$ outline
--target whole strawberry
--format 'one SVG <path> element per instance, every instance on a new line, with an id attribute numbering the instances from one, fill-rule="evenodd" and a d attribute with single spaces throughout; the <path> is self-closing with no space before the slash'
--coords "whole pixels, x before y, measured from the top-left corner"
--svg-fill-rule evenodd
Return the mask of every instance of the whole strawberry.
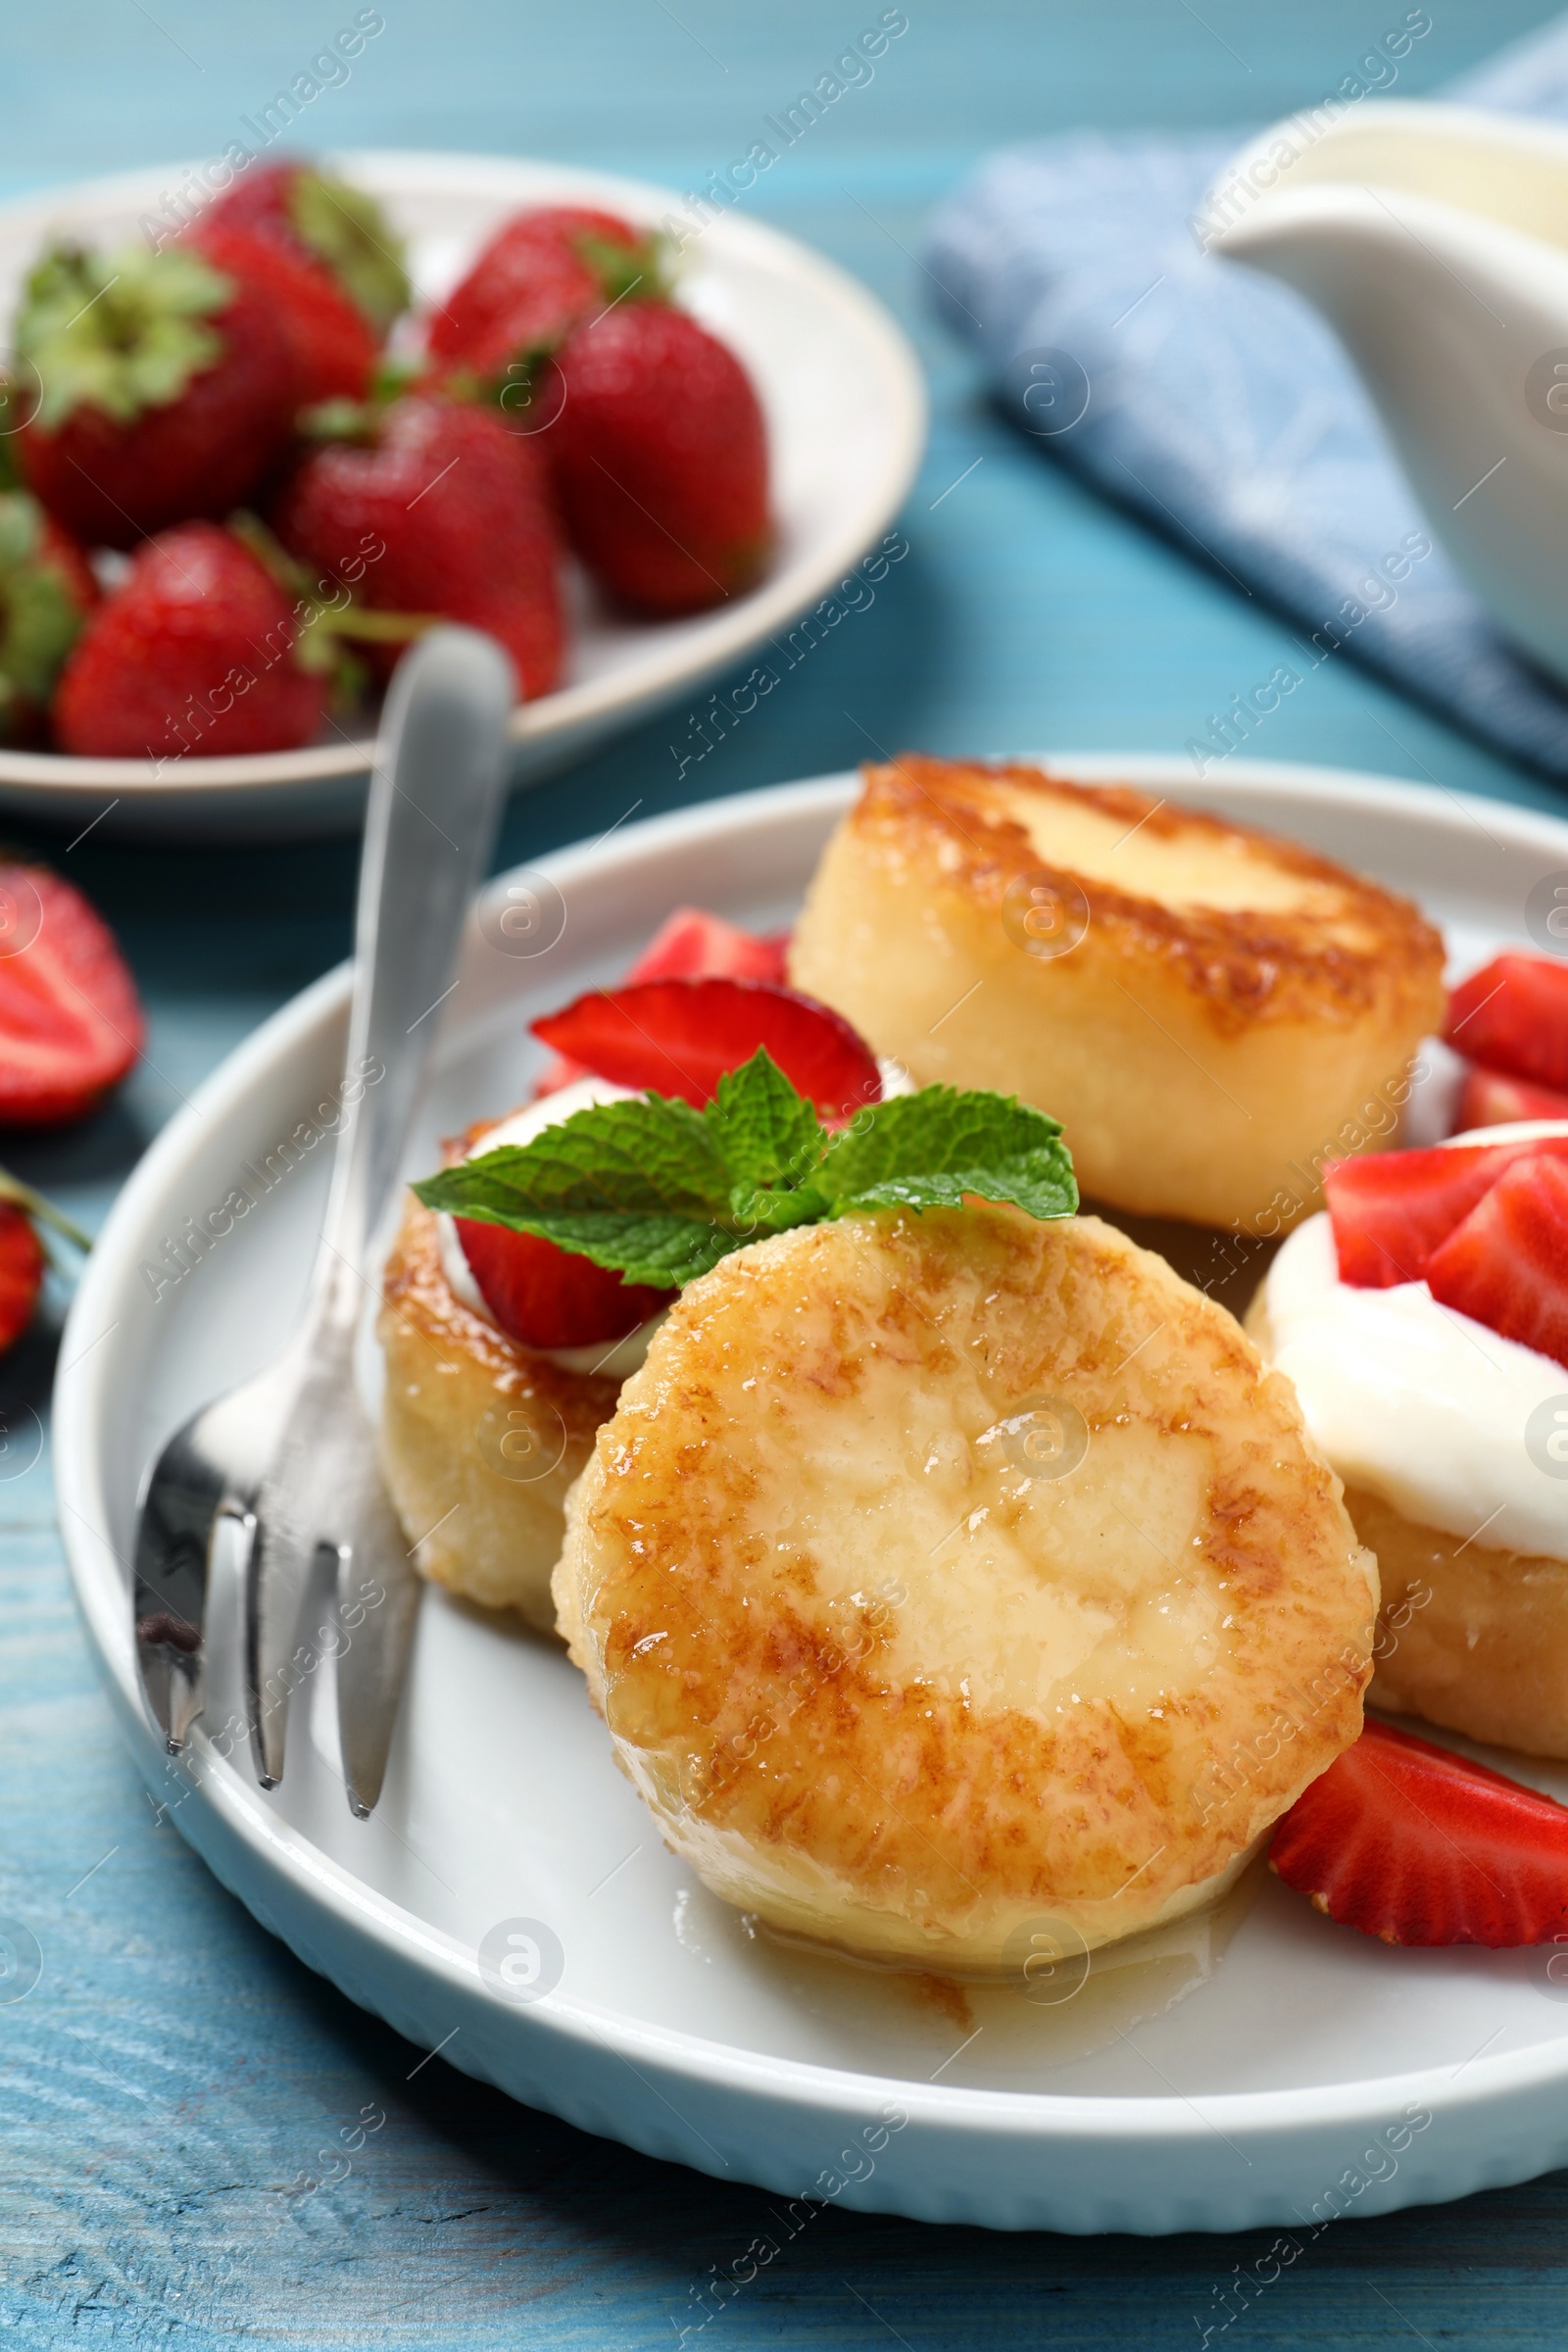
<path id="1" fill-rule="evenodd" d="M 100 592 L 83 554 L 26 492 L 0 492 L 0 742 L 28 743 L 41 739 L 56 678 Z"/>
<path id="2" fill-rule="evenodd" d="M 243 498 L 282 446 L 295 407 L 296 369 L 290 341 L 265 297 L 187 248 L 131 247 L 112 256 L 60 245 L 38 262 L 27 281 L 14 330 L 18 356 L 34 369 L 40 387 L 34 411 L 18 435 L 20 465 L 27 485 L 62 523 L 85 543 L 126 547 L 176 520 L 225 514 Z"/>
<path id="3" fill-rule="evenodd" d="M 368 319 L 324 267 L 279 243 L 203 220 L 190 234 L 189 244 L 216 268 L 266 302 L 290 343 L 296 367 L 295 401 L 301 408 L 335 398 L 362 399 L 367 394 L 378 355 L 379 345 Z"/>
<path id="4" fill-rule="evenodd" d="M 122 584 L 99 608 L 65 665 L 54 707 L 55 735 L 65 751 L 84 756 L 168 759 L 188 756 L 199 758 L 292 748 L 310 741 L 321 719 L 327 682 L 320 669 L 304 667 L 296 650 L 297 609 L 255 554 L 233 532 L 197 520 L 164 533 L 138 552 Z"/>
<path id="5" fill-rule="evenodd" d="M 368 321 L 379 343 L 411 298 L 402 243 L 375 198 L 300 161 L 284 161 L 248 170 L 200 217 L 199 233 L 221 227 L 260 236 L 302 260 L 326 270 Z"/>
<path id="6" fill-rule="evenodd" d="M 411 396 L 362 419 L 361 439 L 328 442 L 303 458 L 277 504 L 272 520 L 284 545 L 312 564 L 357 579 L 356 601 L 376 610 L 428 614 L 467 623 L 496 637 L 511 657 L 524 695 L 530 700 L 550 691 L 559 679 L 565 645 L 557 540 L 534 444 L 511 432 L 492 411 Z M 381 554 L 352 569 L 358 551 L 379 544 Z"/>
<path id="7" fill-rule="evenodd" d="M 628 303 L 571 335 L 553 364 L 562 397 L 559 415 L 543 442 L 568 538 L 590 572 L 615 599 L 639 612 L 665 616 L 699 610 L 749 589 L 762 572 L 771 543 L 765 425 L 754 388 L 735 356 L 685 313 L 660 304 Z"/>
<path id="8" fill-rule="evenodd" d="M 466 276 L 431 313 L 427 349 L 447 373 L 466 374 L 477 388 L 498 393 L 510 415 L 527 407 L 533 374 L 575 326 L 622 300 L 662 300 L 666 292 L 667 270 L 662 241 L 610 213 L 579 207 L 549 207 L 528 211 L 511 218 L 482 250 Z"/>
<path id="9" fill-rule="evenodd" d="M 578 321 L 605 308 L 593 276 L 569 250 L 549 246 L 533 250 L 514 288 L 472 323 L 460 346 L 447 354 L 436 353 L 431 335 L 431 383 L 456 397 L 499 402 L 511 422 L 530 429 L 540 420 L 535 388 L 545 366 Z"/>
<path id="10" fill-rule="evenodd" d="M 0 858 L 0 1124 L 34 1127 L 57 1126 L 84 1115 L 129 1069 L 142 1051 L 145 1023 L 135 985 L 107 925 L 76 889 L 47 868 Z M 6 1177 L 0 1181 L 0 1198 L 24 1199 L 41 1215 L 44 1206 Z"/>

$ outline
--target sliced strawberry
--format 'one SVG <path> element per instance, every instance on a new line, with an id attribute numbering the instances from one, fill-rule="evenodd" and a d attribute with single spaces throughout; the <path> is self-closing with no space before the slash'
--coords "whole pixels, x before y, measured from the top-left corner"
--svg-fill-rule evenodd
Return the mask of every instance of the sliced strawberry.
<path id="1" fill-rule="evenodd" d="M 1358 1740 L 1315 1781 L 1277 1825 L 1268 1859 L 1278 1876 L 1337 1922 L 1400 1945 L 1480 1944 L 1496 1948 L 1546 1942 L 1568 1926 L 1568 1809 L 1490 1769 L 1369 1718 Z"/>
<path id="2" fill-rule="evenodd" d="M 129 1069 L 141 1051 L 145 1024 L 135 986 L 107 926 L 75 888 L 43 867 L 0 862 L 0 1122 L 27 1126 L 58 1125 L 85 1113 Z"/>
<path id="3" fill-rule="evenodd" d="M 1549 1142 L 1526 1147 L 1528 1156 L 1516 1157 L 1429 1259 L 1425 1275 L 1434 1298 L 1503 1336 L 1568 1365 L 1568 1165 L 1563 1160 L 1568 1138 L 1554 1150 Z"/>
<path id="4" fill-rule="evenodd" d="M 1356 1287 L 1386 1287 L 1425 1279 L 1430 1258 L 1514 1160 L 1539 1155 L 1568 1157 L 1567 1138 L 1484 1146 L 1444 1148 L 1362 1156 L 1330 1164 L 1324 1171 L 1324 1187 L 1334 1230 L 1341 1282 Z"/>
<path id="5" fill-rule="evenodd" d="M 1568 1092 L 1568 963 L 1523 953 L 1505 953 L 1458 985 L 1450 995 L 1445 1038 L 1456 1051 L 1495 1070 Z"/>
<path id="6" fill-rule="evenodd" d="M 670 1301 L 675 1293 L 623 1284 L 618 1275 L 540 1238 L 462 1217 L 454 1220 L 464 1253 L 487 1306 L 502 1329 L 522 1346 L 538 1348 L 588 1346 L 619 1340 Z"/>
<path id="7" fill-rule="evenodd" d="M 680 907 L 670 914 L 625 975 L 625 985 L 661 979 L 717 977 L 761 980 L 784 986 L 787 934 L 759 937 L 707 910 L 695 907 Z"/>
<path id="8" fill-rule="evenodd" d="M 842 1119 L 881 1098 L 880 1073 L 872 1052 L 841 1016 L 814 1001 L 770 983 L 725 978 L 651 980 L 589 994 L 532 1024 L 534 1034 L 601 1077 L 701 1105 L 712 1101 L 718 1079 L 763 1048 L 823 1119 Z"/>
<path id="9" fill-rule="evenodd" d="M 1467 1071 L 1459 1094 L 1452 1132 L 1459 1135 L 1474 1129 L 1513 1122 L 1568 1118 L 1568 1095 L 1475 1063 Z"/>
<path id="10" fill-rule="evenodd" d="M 12 1347 L 30 1323 L 44 1276 L 46 1260 L 34 1228 L 24 1210 L 9 1201 L 0 1200 L 0 1353 Z"/>
<path id="11" fill-rule="evenodd" d="M 765 980 L 784 985 L 788 932 L 759 937 L 704 909 L 686 906 L 671 913 L 624 976 L 623 985 L 667 978 L 732 977 Z M 535 1100 L 593 1074 L 585 1064 L 559 1054 L 553 1057 L 535 1088 Z"/>

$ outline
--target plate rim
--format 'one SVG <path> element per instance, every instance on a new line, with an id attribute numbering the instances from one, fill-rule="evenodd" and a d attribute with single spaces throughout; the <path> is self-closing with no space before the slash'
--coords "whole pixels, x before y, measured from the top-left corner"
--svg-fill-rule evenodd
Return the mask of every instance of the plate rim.
<path id="1" fill-rule="evenodd" d="M 923 456 L 929 425 L 929 401 L 915 346 L 884 303 L 831 258 L 789 233 L 748 217 L 721 214 L 700 231 L 710 252 L 759 263 L 805 285 L 850 319 L 876 361 L 888 407 L 879 466 L 857 513 L 838 524 L 808 564 L 802 562 L 703 620 L 710 635 L 675 680 L 660 677 L 657 641 L 639 662 L 604 679 L 569 684 L 512 710 L 508 737 L 514 750 L 551 746 L 630 707 L 627 724 L 666 687 L 694 689 L 819 600 L 837 574 L 851 569 L 905 501 Z M 57 795 L 62 815 L 108 790 L 158 799 L 296 792 L 363 776 L 372 764 L 375 737 L 287 751 L 168 760 L 165 773 L 152 760 L 107 759 L 0 747 L 0 786 Z M 322 150 L 319 160 L 351 176 L 398 180 L 410 191 L 526 197 L 544 186 L 561 195 L 592 195 L 640 217 L 677 212 L 683 201 L 675 189 L 624 174 L 537 159 L 432 149 L 338 148 Z M 41 236 L 65 215 L 83 207 L 155 206 L 162 190 L 179 185 L 201 158 L 78 180 L 0 201 L 0 233 L 29 228 Z"/>
<path id="2" fill-rule="evenodd" d="M 1267 2144 L 1285 2133 L 1384 2121 L 1392 2107 L 1416 2101 L 1446 2117 L 1568 2081 L 1568 2023 L 1558 2039 L 1466 2062 L 1464 2087 L 1446 2064 L 1315 2085 L 1140 2096 L 922 2083 L 766 2053 L 648 2022 L 562 1992 L 520 2011 L 484 1988 L 475 1952 L 375 1890 L 261 1804 L 256 1792 L 210 1748 L 194 1793 L 266 1869 L 277 1870 L 295 1896 L 326 1907 L 338 1928 L 370 1940 L 385 1957 L 437 1975 L 451 1992 L 475 1998 L 531 2031 L 638 2056 L 672 2080 L 760 2097 L 781 2109 L 836 2113 L 858 2121 L 895 2101 L 910 2118 L 949 2134 L 1057 2142 L 1078 2138 L 1176 2149 L 1223 2127 Z M 216 1067 L 151 1144 L 115 1200 L 65 1324 L 54 1395 L 55 1478 L 63 1547 L 94 1659 L 144 1774 L 165 1766 L 123 1643 L 119 1657 L 100 1637 L 106 1603 L 119 1588 L 107 1526 L 103 1467 L 92 1443 L 95 1409 L 113 1358 L 78 1357 L 80 1343 L 118 1282 L 144 1202 L 162 1198 L 190 1149 L 292 1045 L 346 1006 L 350 966 L 336 966 L 279 1007 Z M 1568 817 L 1367 771 L 1291 761 L 1228 760 L 1226 784 L 1279 800 L 1304 792 L 1349 808 L 1414 812 L 1454 835 L 1484 814 L 1520 850 L 1560 849 L 1568 862 Z M 704 834 L 762 831 L 791 815 L 847 807 L 858 778 L 851 769 L 688 806 L 620 830 L 612 849 L 577 842 L 493 878 L 482 897 L 500 900 L 516 873 L 545 874 L 562 886 Z M 1013 755 L 1091 780 L 1117 778 L 1202 806 L 1205 783 L 1180 755 L 1055 751 Z"/>

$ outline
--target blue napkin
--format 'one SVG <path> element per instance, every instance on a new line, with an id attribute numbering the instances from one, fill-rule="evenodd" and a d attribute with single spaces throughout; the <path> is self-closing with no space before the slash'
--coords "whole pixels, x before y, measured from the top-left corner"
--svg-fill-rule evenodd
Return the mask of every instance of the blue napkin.
<path id="1" fill-rule="evenodd" d="M 1289 287 L 1201 251 L 1188 220 L 1244 134 L 1170 140 L 1081 133 L 997 153 L 935 217 L 928 259 L 943 316 L 981 353 L 1001 398 L 1053 453 L 1301 622 L 1298 658 L 1233 699 L 1189 745 L 1198 773 L 1243 743 L 1267 752 L 1267 712 L 1323 660 L 1357 657 L 1496 745 L 1555 774 L 1568 775 L 1568 697 L 1510 650 L 1430 533 L 1399 464 L 1344 347 L 1316 313 Z M 1444 92 L 1466 103 L 1568 120 L 1568 16 Z M 1378 42 L 1356 79 L 1383 96 L 1398 88 L 1402 61 Z M 1422 35 L 1410 32 L 1402 71 Z"/>

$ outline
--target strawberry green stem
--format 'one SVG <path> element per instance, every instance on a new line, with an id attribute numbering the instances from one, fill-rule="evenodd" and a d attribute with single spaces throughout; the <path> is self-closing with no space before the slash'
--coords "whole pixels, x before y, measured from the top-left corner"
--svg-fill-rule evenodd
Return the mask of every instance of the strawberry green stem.
<path id="1" fill-rule="evenodd" d="M 339 609 L 322 608 L 313 625 L 329 633 L 367 642 L 410 643 L 437 624 L 438 615 L 399 613 L 351 606 Z"/>
<path id="2" fill-rule="evenodd" d="M 34 1189 L 0 1167 L 0 1200 L 24 1208 L 35 1223 L 45 1225 L 65 1238 L 85 1254 L 92 1247 L 91 1238 Z"/>
<path id="3" fill-rule="evenodd" d="M 246 545 L 283 591 L 310 608 L 305 626 L 375 642 L 408 643 L 435 624 L 438 615 L 372 611 L 351 601 L 346 606 L 326 605 L 311 586 L 309 575 L 257 515 L 241 509 L 229 516 L 228 529 Z"/>

